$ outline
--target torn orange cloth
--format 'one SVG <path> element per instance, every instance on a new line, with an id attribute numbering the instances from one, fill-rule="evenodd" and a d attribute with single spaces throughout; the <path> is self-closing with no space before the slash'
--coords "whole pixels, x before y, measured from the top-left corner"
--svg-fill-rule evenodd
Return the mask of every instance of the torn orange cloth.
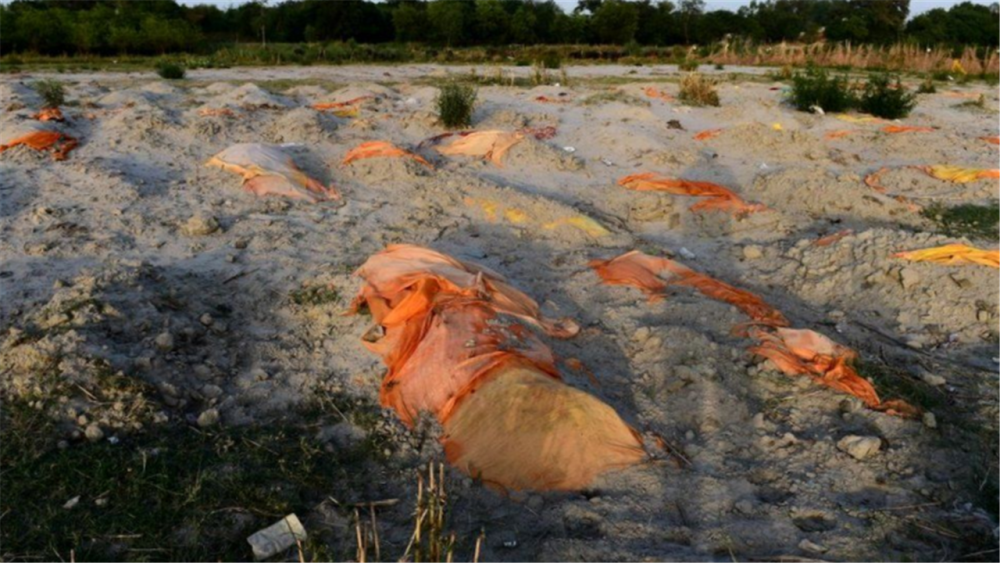
<path id="1" fill-rule="evenodd" d="M 837 242 L 845 237 L 853 234 L 853 229 L 845 229 L 835 233 L 821 237 L 813 242 L 813 246 L 820 246 L 818 247 L 828 246 Z"/>
<path id="2" fill-rule="evenodd" d="M 444 146 L 436 149 L 443 155 L 460 155 L 484 158 L 491 161 L 496 165 L 502 167 L 502 158 L 511 148 L 523 140 L 525 136 L 521 133 L 495 130 L 468 132 Z"/>
<path id="3" fill-rule="evenodd" d="M 712 210 L 726 211 L 738 215 L 747 214 L 767 210 L 763 204 L 749 204 L 730 190 L 717 184 L 707 182 L 659 177 L 653 173 L 644 173 L 623 177 L 617 182 L 620 186 L 637 191 L 661 191 L 677 195 L 683 195 L 704 198 L 703 200 L 691 206 L 691 211 Z"/>
<path id="4" fill-rule="evenodd" d="M 60 132 L 43 130 L 39 130 L 14 138 L 5 144 L 0 145 L 0 153 L 17 146 L 22 145 L 27 146 L 37 151 L 46 151 L 51 149 L 53 152 L 53 159 L 59 161 L 66 159 L 69 152 L 78 146 L 78 141 L 74 138 Z"/>
<path id="5" fill-rule="evenodd" d="M 829 140 L 842 138 L 855 133 L 855 131 L 849 130 L 834 130 L 836 131 L 831 131 L 825 134 L 825 138 Z"/>
<path id="6" fill-rule="evenodd" d="M 631 251 L 610 260 L 593 260 L 588 263 L 607 285 L 627 285 L 639 288 L 649 296 L 651 301 L 662 299 L 663 290 L 669 285 L 685 286 L 694 288 L 705 296 L 733 305 L 749 317 L 757 324 L 769 326 L 785 326 L 789 324 L 784 316 L 758 296 L 696 271 L 668 258 L 650 256 L 640 251 Z M 669 275 L 665 278 L 660 276 L 665 272 Z"/>
<path id="7" fill-rule="evenodd" d="M 374 98 L 371 94 L 370 95 L 362 96 L 341 102 L 317 103 L 310 106 L 314 109 L 321 111 L 333 109 L 340 109 L 358 104 L 366 100 Z"/>
<path id="8" fill-rule="evenodd" d="M 47 107 L 32 115 L 32 118 L 43 122 L 50 121 L 61 122 L 66 121 L 61 111 L 58 107 Z"/>
<path id="9" fill-rule="evenodd" d="M 712 129 L 698 132 L 693 138 L 698 141 L 711 139 L 716 137 L 720 135 L 723 131 L 723 129 Z"/>
<path id="10" fill-rule="evenodd" d="M 978 139 L 983 140 L 990 144 L 999 145 L 1000 145 L 1000 136 L 985 136 Z"/>
<path id="11" fill-rule="evenodd" d="M 393 245 L 370 257 L 356 273 L 365 280 L 353 308 L 366 305 L 381 332 L 366 339 L 365 346 L 380 355 L 388 368 L 380 393 L 382 404 L 395 410 L 404 423 L 412 426 L 419 412 L 431 412 L 444 427 L 443 443 L 447 459 L 458 468 L 487 483 L 507 489 L 572 490 L 588 487 L 599 474 L 643 461 L 645 454 L 639 436 L 607 405 L 591 395 L 565 385 L 559 377 L 552 352 L 524 322 L 543 328 L 550 336 L 571 337 L 579 327 L 569 319 L 557 321 L 542 317 L 535 301 L 503 281 L 499 274 L 420 246 Z"/>
<path id="12" fill-rule="evenodd" d="M 896 125 L 887 125 L 882 128 L 883 132 L 891 134 L 910 132 L 932 132 L 936 130 L 931 127 L 910 126 Z"/>
<path id="13" fill-rule="evenodd" d="M 1000 269 L 1000 250 L 984 250 L 962 244 L 950 244 L 942 246 L 910 251 L 896 253 L 892 257 L 916 261 L 928 261 L 948 265 L 968 265 L 977 264 Z"/>
<path id="14" fill-rule="evenodd" d="M 674 97 L 667 93 L 652 86 L 650 86 L 643 89 L 643 91 L 647 97 L 660 99 L 664 101 L 674 101 Z"/>
<path id="15" fill-rule="evenodd" d="M 936 165 L 932 166 L 918 166 L 916 168 L 937 179 L 957 183 L 965 183 L 975 181 L 981 179 L 993 179 L 1000 178 L 1000 169 L 988 169 L 966 168 L 948 165 Z"/>
<path id="16" fill-rule="evenodd" d="M 284 153 L 279 146 L 248 143 L 234 145 L 217 154 L 206 163 L 207 166 L 215 166 L 242 176 L 244 189 L 259 196 L 275 195 L 315 202 L 340 199 L 340 195 L 334 186 L 326 187 L 300 170 L 291 158 Z"/>
<path id="17" fill-rule="evenodd" d="M 342 165 L 347 165 L 354 161 L 368 158 L 385 157 L 401 157 L 411 159 L 429 168 L 433 168 L 431 164 L 424 158 L 416 154 L 400 148 L 387 141 L 371 141 L 363 143 L 352 149 L 347 153 L 342 161 Z"/>

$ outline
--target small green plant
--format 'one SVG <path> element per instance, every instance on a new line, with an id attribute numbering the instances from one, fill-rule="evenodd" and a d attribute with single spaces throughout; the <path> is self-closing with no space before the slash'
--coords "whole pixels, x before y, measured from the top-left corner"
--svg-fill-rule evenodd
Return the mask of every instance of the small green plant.
<path id="1" fill-rule="evenodd" d="M 964 204 L 952 207 L 946 207 L 940 204 L 932 204 L 923 210 L 921 214 L 934 222 L 941 233 L 953 237 L 979 238 L 994 241 L 1000 240 L 1000 234 L 997 229 L 1000 224 L 1000 201 L 994 201 L 989 205 Z"/>
<path id="2" fill-rule="evenodd" d="M 714 65 L 715 70 L 721 71 L 725 69 L 724 65 L 720 63 L 718 63 Z"/>
<path id="3" fill-rule="evenodd" d="M 916 96 L 906 90 L 898 76 L 894 77 L 881 73 L 870 76 L 865 86 L 859 102 L 859 108 L 863 111 L 877 117 L 888 119 L 897 119 L 907 117 L 916 104 Z"/>
<path id="4" fill-rule="evenodd" d="M 37 82 L 33 85 L 36 92 L 42 97 L 45 108 L 56 108 L 64 104 L 65 100 L 65 89 L 61 81 L 50 79 L 45 79 Z"/>
<path id="5" fill-rule="evenodd" d="M 441 86 L 439 95 L 436 101 L 440 120 L 448 128 L 462 127 L 471 125 L 472 115 L 477 96 L 476 88 L 470 85 L 454 83 L 448 83 Z"/>
<path id="6" fill-rule="evenodd" d="M 185 69 L 181 66 L 175 63 L 169 62 L 162 62 L 157 65 L 157 74 L 162 78 L 169 80 L 183 79 L 186 73 Z"/>
<path id="7" fill-rule="evenodd" d="M 700 73 L 691 73 L 683 78 L 681 82 L 678 97 L 680 101 L 688 105 L 695 106 L 713 106 L 718 107 L 720 104 L 719 96 L 715 88 L 715 82 L 702 76 Z"/>
<path id="8" fill-rule="evenodd" d="M 649 107 L 649 101 L 626 93 L 619 90 L 612 90 L 594 94 L 587 97 L 581 103 L 586 106 L 601 105 L 615 102 L 629 105 Z"/>
<path id="9" fill-rule="evenodd" d="M 679 71 L 690 72 L 698 71 L 699 65 L 698 61 L 689 59 L 685 59 L 678 64 Z"/>
<path id="10" fill-rule="evenodd" d="M 294 304 L 302 306 L 314 306 L 337 302 L 339 298 L 337 290 L 331 287 L 319 285 L 293 290 L 289 295 L 290 299 Z"/>
<path id="11" fill-rule="evenodd" d="M 540 61 L 541 65 L 546 69 L 551 69 L 553 70 L 562 68 L 562 60 L 557 50 L 552 50 L 544 53 Z"/>
<path id="12" fill-rule="evenodd" d="M 945 82 L 952 81 L 953 79 L 949 72 L 943 70 L 939 70 L 932 73 L 931 77 L 936 81 Z"/>
<path id="13" fill-rule="evenodd" d="M 936 93 L 936 86 L 934 81 L 930 76 L 921 83 L 917 90 L 917 93 L 922 94 L 929 94 Z"/>
<path id="14" fill-rule="evenodd" d="M 963 102 L 956 105 L 956 107 L 961 108 L 975 109 L 984 110 L 986 109 L 986 99 L 984 94 L 980 94 L 976 99 Z"/>
<path id="15" fill-rule="evenodd" d="M 817 68 L 809 68 L 803 73 L 796 74 L 792 79 L 791 103 L 800 111 L 810 111 L 813 106 L 817 106 L 827 112 L 841 112 L 849 109 L 855 105 L 856 99 L 851 90 L 846 76 L 838 77 L 832 77 L 824 70 Z"/>

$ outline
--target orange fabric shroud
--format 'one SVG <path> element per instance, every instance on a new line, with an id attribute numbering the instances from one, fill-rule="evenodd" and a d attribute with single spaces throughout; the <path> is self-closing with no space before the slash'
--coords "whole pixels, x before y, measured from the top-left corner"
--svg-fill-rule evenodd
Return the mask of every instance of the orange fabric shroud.
<path id="1" fill-rule="evenodd" d="M 831 131 L 825 134 L 825 138 L 829 140 L 842 138 L 855 133 L 855 131 L 849 130 L 834 130 L 836 131 Z"/>
<path id="2" fill-rule="evenodd" d="M 32 115 L 33 119 L 44 122 L 50 121 L 61 122 L 66 121 L 61 111 L 58 107 L 47 107 Z"/>
<path id="3" fill-rule="evenodd" d="M 51 149 L 53 152 L 53 159 L 59 161 L 66 159 L 69 152 L 78 146 L 78 140 L 63 133 L 52 131 L 35 131 L 13 139 L 7 143 L 0 145 L 0 153 L 19 145 L 25 145 L 37 151 L 46 151 Z"/>
<path id="4" fill-rule="evenodd" d="M 477 131 L 462 135 L 445 146 L 437 148 L 438 152 L 445 155 L 462 155 L 483 158 L 491 161 L 497 166 L 502 167 L 502 158 L 510 149 L 524 139 L 524 134 L 517 132 L 511 132 L 496 130 Z"/>
<path id="5" fill-rule="evenodd" d="M 607 285 L 629 285 L 641 289 L 654 301 L 662 298 L 662 292 L 669 285 L 688 286 L 711 298 L 728 303 L 736 307 L 758 324 L 768 326 L 788 326 L 788 321 L 783 315 L 758 296 L 696 271 L 668 258 L 650 256 L 640 251 L 632 251 L 609 260 L 592 260 L 589 264 Z M 660 277 L 662 272 L 668 272 L 669 278 Z"/>
<path id="6" fill-rule="evenodd" d="M 999 145 L 1000 145 L 1000 136 L 985 136 L 983 137 L 978 138 L 990 144 Z"/>
<path id="7" fill-rule="evenodd" d="M 947 265 L 982 265 L 1000 269 L 1000 250 L 984 250 L 961 244 L 950 244 L 942 246 L 897 253 L 893 257 L 916 261 L 927 261 Z"/>
<path id="8" fill-rule="evenodd" d="M 643 89 L 643 91 L 647 97 L 653 98 L 660 99 L 664 101 L 674 101 L 674 97 L 667 93 L 652 86 L 650 86 Z"/>
<path id="9" fill-rule="evenodd" d="M 215 166 L 242 176 L 244 189 L 258 196 L 274 195 L 315 202 L 340 199 L 340 195 L 334 186 L 326 187 L 300 170 L 291 158 L 278 146 L 251 143 L 234 145 L 215 155 L 207 162 L 205 166 Z"/>
<path id="10" fill-rule="evenodd" d="M 814 241 L 811 245 L 822 247 L 831 245 L 848 236 L 854 233 L 853 229 L 845 229 L 822 237 Z"/>
<path id="11" fill-rule="evenodd" d="M 570 490 L 588 487 L 599 474 L 640 462 L 646 457 L 638 435 L 607 405 L 591 395 L 565 385 L 559 378 L 552 352 L 526 324 L 538 326 L 550 335 L 569 338 L 580 329 L 571 320 L 550 320 L 541 316 L 537 303 L 502 280 L 498 274 L 416 245 L 393 245 L 369 258 L 356 274 L 365 279 L 354 306 L 367 305 L 383 335 L 367 339 L 366 346 L 380 355 L 389 369 L 381 388 L 381 404 L 394 409 L 404 422 L 411 426 L 420 411 L 430 412 L 444 425 L 443 447 L 450 463 L 492 485 L 509 489 Z"/>
<path id="12" fill-rule="evenodd" d="M 317 103 L 310 106 L 314 109 L 321 111 L 333 109 L 340 109 L 358 104 L 368 99 L 374 98 L 374 96 L 368 95 L 366 96 L 362 96 L 341 102 Z"/>
<path id="13" fill-rule="evenodd" d="M 365 142 L 350 150 L 345 156 L 341 165 L 347 165 L 354 161 L 363 159 L 381 157 L 400 157 L 409 158 L 429 168 L 433 168 L 431 164 L 424 158 L 416 154 L 400 148 L 387 141 L 371 141 Z"/>
<path id="14" fill-rule="evenodd" d="M 910 132 L 932 132 L 936 130 L 931 127 L 912 126 L 894 125 L 887 125 L 882 128 L 883 132 L 890 134 Z"/>
<path id="15" fill-rule="evenodd" d="M 706 198 L 690 207 L 691 211 L 712 210 L 726 211 L 738 215 L 747 214 L 767 210 L 766 206 L 759 204 L 749 204 L 729 189 L 714 183 L 660 177 L 653 173 L 645 173 L 630 175 L 622 178 L 617 182 L 620 186 L 637 191 L 661 191 L 677 195 L 682 195 Z"/>
<path id="16" fill-rule="evenodd" d="M 716 137 L 720 135 L 723 131 L 723 129 L 712 129 L 700 132 L 694 135 L 693 139 L 698 141 L 711 139 Z"/>

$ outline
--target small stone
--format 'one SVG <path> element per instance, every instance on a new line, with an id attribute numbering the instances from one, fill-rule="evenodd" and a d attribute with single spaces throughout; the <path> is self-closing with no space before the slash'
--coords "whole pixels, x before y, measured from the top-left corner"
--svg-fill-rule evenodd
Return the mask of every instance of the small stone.
<path id="1" fill-rule="evenodd" d="M 249 243 L 249 240 L 245 238 L 240 238 L 233 242 L 233 247 L 239 250 L 246 249 Z"/>
<path id="2" fill-rule="evenodd" d="M 881 447 L 881 439 L 877 437 L 849 435 L 841 439 L 837 444 L 837 448 L 858 460 L 862 460 L 878 452 Z"/>
<path id="3" fill-rule="evenodd" d="M 94 442 L 100 441 L 104 437 L 104 433 L 100 426 L 96 423 L 91 423 L 86 427 L 85 432 L 85 436 L 89 441 Z"/>
<path id="4" fill-rule="evenodd" d="M 899 277 L 901 283 L 904 289 L 909 289 L 919 283 L 921 279 L 920 276 L 914 268 L 907 267 L 900 270 Z"/>
<path id="5" fill-rule="evenodd" d="M 196 376 L 200 379 L 205 380 L 211 379 L 213 374 L 212 369 L 208 366 L 204 364 L 198 364 L 193 367 L 193 371 Z"/>
<path id="6" fill-rule="evenodd" d="M 752 514 L 754 508 L 753 503 L 749 500 L 744 499 L 736 502 L 734 507 L 737 512 L 741 514 L 748 515 Z"/>
<path id="7" fill-rule="evenodd" d="M 803 539 L 797 546 L 804 551 L 812 553 L 823 553 L 827 551 L 827 548 L 821 545 L 815 543 L 807 539 Z"/>
<path id="8" fill-rule="evenodd" d="M 157 349 L 163 352 L 170 352 L 174 347 L 175 343 L 173 335 L 168 332 L 165 332 L 160 334 L 156 337 L 154 342 Z"/>
<path id="9" fill-rule="evenodd" d="M 984 323 L 989 323 L 990 319 L 990 315 L 988 311 L 983 309 L 977 310 L 977 321 Z"/>
<path id="10" fill-rule="evenodd" d="M 200 323 L 206 327 L 211 326 L 214 322 L 213 318 L 210 314 L 206 313 L 199 318 Z"/>
<path id="11" fill-rule="evenodd" d="M 223 394 L 223 390 L 220 386 L 209 384 L 202 387 L 201 392 L 204 397 L 208 399 L 213 399 L 217 398 Z"/>
<path id="12" fill-rule="evenodd" d="M 190 218 L 181 228 L 182 233 L 189 236 L 203 236 L 211 234 L 215 232 L 219 229 L 219 225 L 218 220 L 211 216 L 195 215 Z"/>
<path id="13" fill-rule="evenodd" d="M 637 329 L 633 337 L 634 341 L 640 344 L 644 343 L 648 339 L 650 335 L 650 329 L 647 327 L 642 327 Z"/>
<path id="14" fill-rule="evenodd" d="M 745 259 L 752 260 L 759 259 L 763 257 L 763 251 L 761 247 L 757 245 L 750 245 L 743 247 L 743 255 Z"/>
<path id="15" fill-rule="evenodd" d="M 217 409 L 212 408 L 204 411 L 198 416 L 197 423 L 199 427 L 206 428 L 210 427 L 218 423 L 220 417 Z"/>
<path id="16" fill-rule="evenodd" d="M 937 426 L 936 416 L 931 412 L 924 412 L 922 420 L 924 425 L 928 428 L 935 429 L 938 425 Z"/>
<path id="17" fill-rule="evenodd" d="M 64 502 L 63 508 L 68 510 L 73 508 L 79 504 L 81 496 L 77 496 L 72 498 L 65 503 Z"/>
<path id="18" fill-rule="evenodd" d="M 924 372 L 920 376 L 923 381 L 928 384 L 934 386 L 941 386 L 946 383 L 946 379 L 943 377 L 932 373 Z"/>

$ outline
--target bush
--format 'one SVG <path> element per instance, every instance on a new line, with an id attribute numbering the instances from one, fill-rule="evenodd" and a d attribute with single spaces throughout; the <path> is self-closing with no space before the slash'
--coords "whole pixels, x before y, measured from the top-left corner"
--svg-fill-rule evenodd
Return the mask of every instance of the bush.
<path id="1" fill-rule="evenodd" d="M 37 81 L 33 86 L 34 90 L 43 98 L 45 108 L 55 108 L 64 104 L 65 100 L 65 89 L 63 85 L 60 81 L 49 79 Z"/>
<path id="2" fill-rule="evenodd" d="M 551 50 L 544 53 L 540 61 L 542 66 L 546 69 L 560 69 L 562 65 L 562 61 L 558 52 L 554 50 Z"/>
<path id="3" fill-rule="evenodd" d="M 718 63 L 714 65 L 715 70 L 721 71 L 725 69 L 724 65 L 720 63 Z"/>
<path id="4" fill-rule="evenodd" d="M 678 65 L 680 71 L 691 72 L 697 71 L 699 67 L 699 63 L 695 60 L 683 59 Z"/>
<path id="5" fill-rule="evenodd" d="M 817 106 L 826 112 L 844 112 L 855 105 L 856 99 L 851 90 L 846 77 L 831 78 L 825 70 L 810 67 L 805 73 L 798 73 L 792 79 L 792 87 L 791 100 L 796 109 L 803 111 L 809 111 L 813 106 Z"/>
<path id="6" fill-rule="evenodd" d="M 175 63 L 167 62 L 163 62 L 157 65 L 157 74 L 162 78 L 170 80 L 179 79 L 183 79 L 186 73 L 185 69 L 181 66 Z"/>
<path id="7" fill-rule="evenodd" d="M 697 106 L 714 106 L 718 107 L 720 104 L 718 93 L 715 89 L 715 82 L 704 77 L 697 73 L 693 73 L 684 77 L 681 83 L 678 97 L 680 101 L 688 105 Z"/>
<path id="8" fill-rule="evenodd" d="M 916 105 L 916 96 L 905 89 L 897 75 L 894 80 L 887 74 L 876 74 L 869 77 L 860 100 L 859 107 L 862 111 L 881 118 L 892 119 L 897 119 L 906 117 Z"/>
<path id="9" fill-rule="evenodd" d="M 936 93 L 936 88 L 933 78 L 928 77 L 921 83 L 917 90 L 917 93 L 924 94 L 929 94 Z"/>
<path id="10" fill-rule="evenodd" d="M 436 102 L 441 122 L 448 128 L 461 127 L 471 125 L 471 119 L 478 91 L 473 86 L 454 83 L 449 83 L 440 87 L 440 92 Z"/>

